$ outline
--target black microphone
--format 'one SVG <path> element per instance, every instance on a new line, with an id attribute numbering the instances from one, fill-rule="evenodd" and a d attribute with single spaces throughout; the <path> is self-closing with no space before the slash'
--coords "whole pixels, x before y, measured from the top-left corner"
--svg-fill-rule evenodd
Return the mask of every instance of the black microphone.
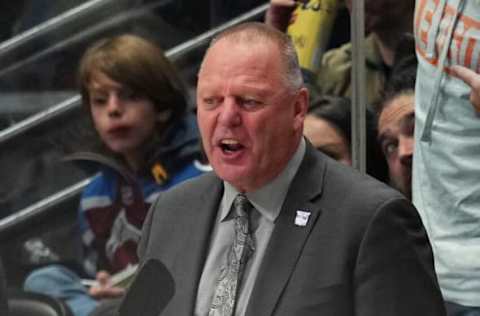
<path id="1" fill-rule="evenodd" d="M 149 259 L 140 269 L 136 276 L 119 308 L 119 316 L 157 316 L 161 313 L 173 296 L 175 292 L 175 283 L 171 274 L 162 262 L 154 259 Z"/>

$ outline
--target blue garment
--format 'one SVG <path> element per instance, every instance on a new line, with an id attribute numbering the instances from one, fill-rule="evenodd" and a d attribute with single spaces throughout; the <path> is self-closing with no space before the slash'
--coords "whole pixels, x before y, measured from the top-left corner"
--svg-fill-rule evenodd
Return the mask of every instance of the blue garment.
<path id="1" fill-rule="evenodd" d="M 89 296 L 87 290 L 82 284 L 80 279 L 76 273 L 61 265 L 52 265 L 33 271 L 27 278 L 23 287 L 27 291 L 36 292 L 49 295 L 61 299 L 67 304 L 74 314 L 76 316 L 87 316 L 95 309 L 99 302 Z"/>
<path id="2" fill-rule="evenodd" d="M 84 190 L 80 203 L 78 221 L 85 249 L 84 264 L 84 272 L 94 278 L 97 271 L 101 269 L 113 273 L 138 262 L 136 248 L 141 236 L 141 229 L 149 208 L 159 194 L 177 184 L 204 172 L 197 160 L 200 156 L 198 141 L 198 133 L 193 116 L 189 116 L 165 132 L 165 138 L 161 144 L 153 145 L 149 155 L 152 159 L 146 164 L 153 169 L 135 175 L 122 166 L 117 160 L 94 153 L 79 153 L 73 158 L 79 160 L 100 163 L 101 170 Z M 34 271 L 28 276 L 24 284 L 24 290 L 50 295 L 64 300 L 75 316 L 88 316 L 100 302 L 89 296 L 86 286 L 82 285 L 80 278 L 77 273 L 59 265 L 51 265 Z"/>
<path id="3" fill-rule="evenodd" d="M 76 273 L 60 265 L 51 265 L 34 271 L 28 276 L 24 284 L 24 289 L 28 291 L 37 292 L 59 298 L 65 301 L 75 316 L 87 316 L 98 306 L 98 301 L 89 296 L 86 287 L 82 285 L 80 278 Z M 95 219 L 95 212 L 110 210 L 114 212 L 119 208 L 114 203 L 110 203 L 102 208 L 83 208 L 87 204 L 91 206 L 100 200 L 119 201 L 115 196 L 117 191 L 113 189 L 118 185 L 119 176 L 111 171 L 105 171 L 96 176 L 84 191 L 81 204 L 79 218 L 79 226 L 84 235 L 91 236 L 91 230 L 84 212 L 92 211 L 91 219 Z M 202 171 L 197 169 L 192 162 L 163 185 L 155 184 L 154 180 L 139 179 L 139 183 L 143 184 L 143 190 L 145 198 L 144 206 L 150 205 L 159 193 L 184 180 L 199 175 Z M 135 245 L 141 237 L 141 227 L 136 229 L 125 220 L 115 220 L 110 232 L 112 243 L 119 243 L 125 236 L 136 238 Z M 86 271 L 90 266 L 92 257 L 97 259 L 96 252 L 92 251 L 86 259 Z M 135 256 L 131 262 L 125 262 L 125 264 L 137 262 L 136 247 L 131 255 Z M 117 218 L 126 218 L 123 206 Z M 87 246 L 91 248 L 94 239 L 90 238 Z M 141 212 L 146 214 L 149 207 L 145 207 Z M 132 244 L 131 239 L 126 241 L 127 246 Z M 124 253 L 130 251 L 131 247 L 127 247 Z M 94 278 L 94 271 L 88 271 Z M 121 250 L 121 245 L 117 245 L 117 250 Z"/>
<path id="4" fill-rule="evenodd" d="M 147 211 L 160 193 L 185 180 L 197 176 L 203 172 L 196 167 L 195 162 L 191 162 L 159 184 L 151 175 L 139 177 L 126 182 L 116 171 L 106 168 L 93 179 L 84 191 L 81 198 L 78 218 L 79 228 L 84 247 L 84 270 L 93 278 L 98 269 L 105 269 L 111 272 L 116 272 L 124 269 L 127 265 L 138 262 L 136 247 L 141 235 L 141 230 Z"/>
<path id="5" fill-rule="evenodd" d="M 113 189 L 118 184 L 119 176 L 110 170 L 101 173 L 88 185 L 83 194 L 79 215 L 79 225 L 84 236 L 92 236 L 90 226 L 85 216 L 85 212 L 91 212 L 90 218 L 95 220 L 95 213 L 110 210 L 115 215 L 116 210 L 121 209 L 114 221 L 110 232 L 111 242 L 106 243 L 107 248 L 113 244 L 118 243 L 127 236 L 131 239 L 126 241 L 125 251 L 121 252 L 121 245 L 116 245 L 116 253 L 129 253 L 130 257 L 123 255 L 122 258 L 132 259 L 131 262 L 124 261 L 125 264 L 137 262 L 136 252 L 136 244 L 140 238 L 141 232 L 141 227 L 135 228 L 126 219 L 124 206 L 119 207 L 114 203 L 110 203 L 101 208 L 85 208 L 84 205 L 94 205 L 100 201 L 120 201 L 114 196 L 118 191 Z M 37 292 L 59 298 L 65 301 L 75 316 L 87 316 L 98 306 L 98 301 L 89 296 L 86 287 L 82 285 L 79 276 L 74 272 L 60 265 L 51 265 L 34 271 L 28 276 L 24 284 L 24 289 L 28 291 Z M 175 175 L 171 176 L 170 180 L 162 185 L 155 184 L 154 180 L 140 179 L 138 183 L 142 184 L 145 199 L 144 208 L 139 211 L 143 213 L 142 220 L 149 206 L 160 192 L 178 183 L 203 173 L 192 163 L 186 166 Z M 86 258 L 86 271 L 94 277 L 95 270 L 88 271 L 96 261 L 98 257 L 93 249 Z M 86 247 L 93 248 L 92 242 L 96 239 L 91 237 L 87 240 Z M 132 252 L 132 237 L 135 243 L 135 247 Z"/>

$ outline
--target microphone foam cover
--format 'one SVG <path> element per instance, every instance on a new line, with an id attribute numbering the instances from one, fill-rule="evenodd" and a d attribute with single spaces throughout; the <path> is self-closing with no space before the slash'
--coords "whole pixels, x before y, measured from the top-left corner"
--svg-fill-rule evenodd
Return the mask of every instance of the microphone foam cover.
<path id="1" fill-rule="evenodd" d="M 175 283 L 171 274 L 162 262 L 154 259 L 149 259 L 140 269 L 129 289 L 119 309 L 119 316 L 157 316 L 161 313 L 173 296 L 175 292 Z"/>

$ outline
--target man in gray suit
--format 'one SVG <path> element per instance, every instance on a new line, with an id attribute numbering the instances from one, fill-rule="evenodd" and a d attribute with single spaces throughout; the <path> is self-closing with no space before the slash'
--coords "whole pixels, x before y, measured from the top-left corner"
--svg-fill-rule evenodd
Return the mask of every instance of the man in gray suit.
<path id="1" fill-rule="evenodd" d="M 304 87 L 294 48 L 285 35 L 262 24 L 248 23 L 232 28 L 216 37 L 208 50 L 199 71 L 197 95 L 198 120 L 205 151 L 214 171 L 162 194 L 153 206 L 145 223 L 139 253 L 144 263 L 149 259 L 161 260 L 170 271 L 175 282 L 175 294 L 161 315 L 176 316 L 207 315 L 290 316 L 325 315 L 329 316 L 444 315 L 442 300 L 433 267 L 432 251 L 421 221 L 414 207 L 398 193 L 378 182 L 330 159 L 313 148 L 302 136 L 303 122 L 308 105 L 308 92 Z"/>

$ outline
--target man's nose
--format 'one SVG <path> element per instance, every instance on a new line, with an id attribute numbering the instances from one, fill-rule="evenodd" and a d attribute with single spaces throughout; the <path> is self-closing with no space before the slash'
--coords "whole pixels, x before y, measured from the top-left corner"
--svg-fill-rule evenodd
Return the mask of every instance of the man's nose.
<path id="1" fill-rule="evenodd" d="M 220 124 L 224 125 L 225 126 L 230 126 L 228 127 L 239 125 L 241 122 L 241 114 L 240 112 L 241 110 L 239 106 L 236 102 L 234 98 L 225 98 L 223 105 L 220 108 L 219 118 L 218 119 Z"/>
<path id="2" fill-rule="evenodd" d="M 404 164 L 409 163 L 409 165 L 412 161 L 414 144 L 414 140 L 413 137 L 407 136 L 401 136 L 399 140 L 399 145 L 398 152 L 400 161 Z"/>

